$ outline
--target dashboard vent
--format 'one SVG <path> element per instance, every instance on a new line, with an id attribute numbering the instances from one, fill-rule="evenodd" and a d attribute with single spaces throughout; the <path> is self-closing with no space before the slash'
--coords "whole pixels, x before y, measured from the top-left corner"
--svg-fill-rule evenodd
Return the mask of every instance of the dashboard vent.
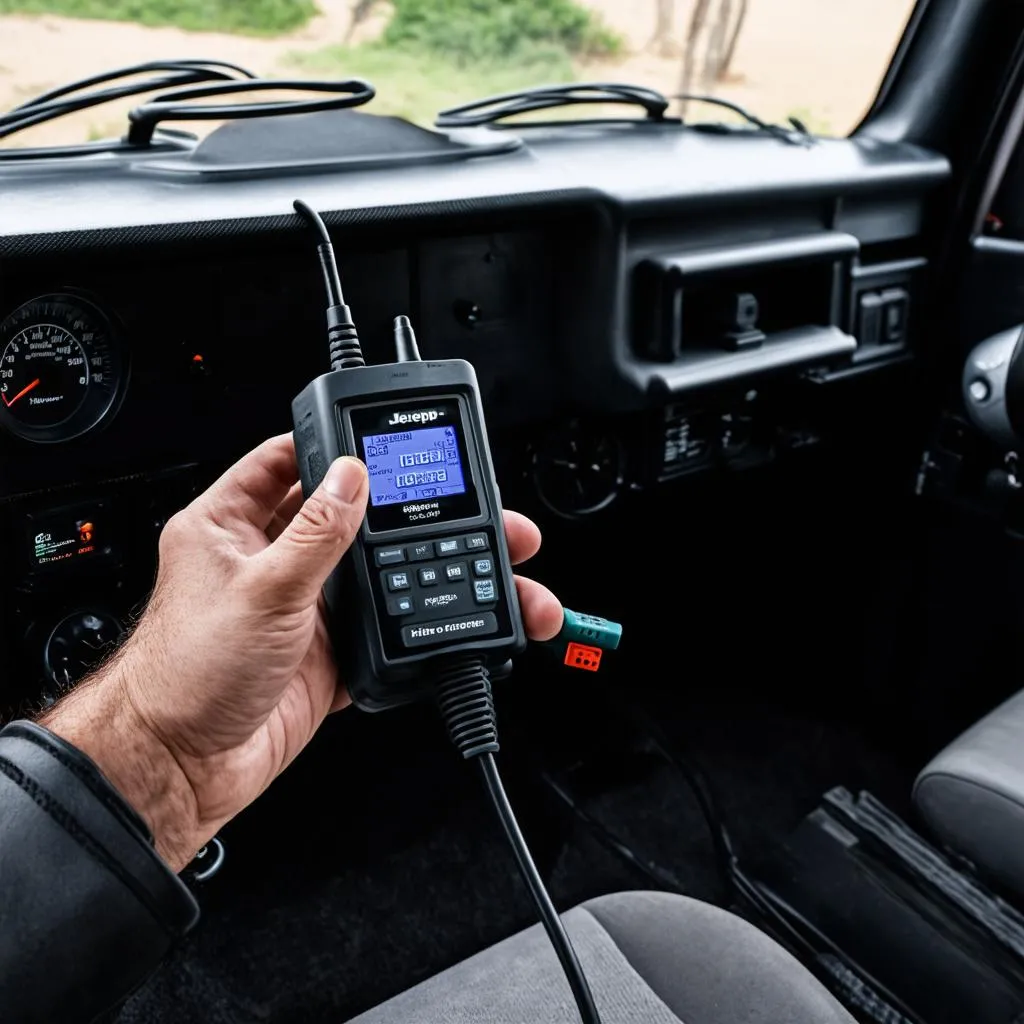
<path id="1" fill-rule="evenodd" d="M 689 354 L 735 352 L 764 346 L 783 333 L 801 328 L 837 326 L 842 322 L 845 285 L 849 264 L 858 247 L 856 238 L 835 231 L 818 235 L 710 250 L 651 256 L 639 262 L 634 271 L 632 302 L 632 341 L 636 355 L 652 361 L 672 363 Z"/>

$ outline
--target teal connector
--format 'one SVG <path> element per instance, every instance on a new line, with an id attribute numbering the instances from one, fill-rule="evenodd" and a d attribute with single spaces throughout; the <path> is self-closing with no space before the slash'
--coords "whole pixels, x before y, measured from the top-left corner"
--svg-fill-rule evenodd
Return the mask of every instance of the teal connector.
<path id="1" fill-rule="evenodd" d="M 567 643 L 577 643 L 598 648 L 602 650 L 614 651 L 618 648 L 622 635 L 622 628 L 621 624 L 596 616 L 576 612 L 563 607 L 564 618 L 563 626 L 558 639 Z"/>

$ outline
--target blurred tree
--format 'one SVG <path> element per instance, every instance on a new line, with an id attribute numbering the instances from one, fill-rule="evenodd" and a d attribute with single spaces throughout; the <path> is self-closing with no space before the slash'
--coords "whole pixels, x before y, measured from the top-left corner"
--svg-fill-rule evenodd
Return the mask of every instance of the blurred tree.
<path id="1" fill-rule="evenodd" d="M 718 81 L 723 81 L 728 78 L 741 32 L 744 26 L 749 7 L 749 0 L 739 0 L 738 12 L 729 41 L 724 53 L 718 72 Z"/>
<path id="2" fill-rule="evenodd" d="M 706 91 L 712 88 L 721 78 L 721 69 L 729 40 L 730 23 L 732 11 L 732 0 L 720 0 L 709 31 L 702 76 L 702 88 Z"/>
<path id="3" fill-rule="evenodd" d="M 376 5 L 376 0 L 354 0 L 349 25 L 344 40 L 344 45 L 350 45 L 356 31 L 359 27 L 370 15 Z"/>
<path id="4" fill-rule="evenodd" d="M 655 0 L 656 6 L 656 25 L 651 39 L 647 45 L 647 49 L 654 51 L 659 56 L 667 58 L 677 57 L 679 53 L 679 48 L 674 37 L 675 5 L 675 0 Z"/>
<path id="5" fill-rule="evenodd" d="M 728 79 L 740 36 L 749 10 L 749 0 L 694 0 L 686 35 L 683 52 L 679 91 L 684 96 L 699 91 L 705 93 L 713 92 L 716 85 Z M 686 100 L 681 100 L 680 113 L 685 116 L 687 104 Z M 703 56 L 699 53 L 702 39 L 704 43 Z"/>
<path id="6" fill-rule="evenodd" d="M 679 92 L 683 97 L 692 93 L 697 69 L 696 63 L 698 43 L 705 28 L 711 6 L 712 0 L 695 0 L 685 38 Z M 686 109 L 686 99 L 681 99 L 681 115 L 685 117 Z"/>

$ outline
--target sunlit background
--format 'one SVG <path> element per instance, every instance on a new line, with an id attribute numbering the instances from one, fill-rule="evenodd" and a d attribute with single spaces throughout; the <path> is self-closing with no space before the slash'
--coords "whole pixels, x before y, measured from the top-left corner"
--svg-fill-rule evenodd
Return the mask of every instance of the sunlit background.
<path id="1" fill-rule="evenodd" d="M 370 109 L 430 124 L 438 110 L 456 103 L 528 85 L 577 80 L 626 81 L 655 88 L 670 96 L 681 91 L 709 93 L 740 102 L 765 120 L 782 121 L 794 115 L 819 135 L 845 135 L 854 128 L 871 102 L 915 0 L 280 0 L 0 0 L 0 110 L 9 108 L 57 85 L 110 68 L 158 58 L 214 58 L 237 63 L 267 77 L 364 77 L 379 89 Z M 6 145 L 49 145 L 122 135 L 130 102 L 121 102 L 53 121 L 6 140 Z"/>

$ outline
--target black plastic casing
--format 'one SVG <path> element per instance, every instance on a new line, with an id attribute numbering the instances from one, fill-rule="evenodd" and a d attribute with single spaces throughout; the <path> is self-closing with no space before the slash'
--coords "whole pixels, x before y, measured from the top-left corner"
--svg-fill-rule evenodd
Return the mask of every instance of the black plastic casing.
<path id="1" fill-rule="evenodd" d="M 499 492 L 494 473 L 474 367 L 462 359 L 388 364 L 333 371 L 314 379 L 294 400 L 292 406 L 296 452 L 304 496 L 315 491 L 333 460 L 346 454 L 362 458 L 362 448 L 352 426 L 352 413 L 366 417 L 368 407 L 390 408 L 456 399 L 461 411 L 465 479 L 478 498 L 478 512 L 441 522 L 372 530 L 367 516 L 349 553 L 344 557 L 323 587 L 340 676 L 358 707 L 373 712 L 412 702 L 429 695 L 433 679 L 429 663 L 441 655 L 470 652 L 479 655 L 493 672 L 500 672 L 510 658 L 524 650 L 526 642 L 505 536 Z M 393 639 L 396 624 L 387 614 L 379 573 L 372 561 L 372 550 L 380 545 L 401 546 L 473 531 L 489 533 L 499 595 L 496 609 L 500 630 L 493 636 L 435 644 L 421 650 L 396 651 Z"/>

